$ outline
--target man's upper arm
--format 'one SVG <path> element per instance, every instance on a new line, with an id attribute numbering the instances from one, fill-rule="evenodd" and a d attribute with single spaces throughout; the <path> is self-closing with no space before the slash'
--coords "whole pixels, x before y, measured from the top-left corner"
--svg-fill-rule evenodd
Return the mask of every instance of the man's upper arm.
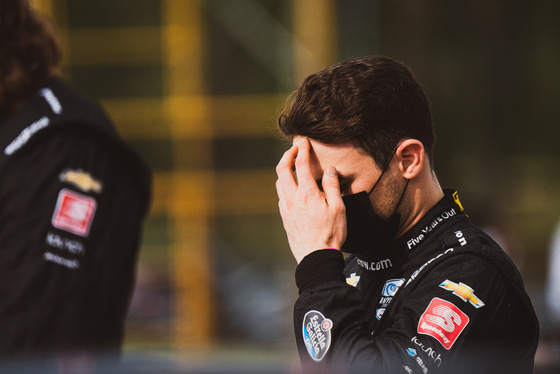
<path id="1" fill-rule="evenodd" d="M 404 292 L 406 296 L 393 306 L 397 310 L 385 312 L 393 312 L 394 322 L 381 335 L 381 339 L 403 335 L 407 343 L 400 348 L 421 368 L 423 364 L 431 373 L 458 360 L 462 362 L 467 355 L 479 356 L 480 352 L 473 352 L 476 348 L 475 342 L 480 341 L 487 342 L 493 331 L 498 331 L 503 321 L 495 320 L 495 315 L 498 310 L 503 310 L 505 297 L 511 297 L 507 281 L 493 264 L 487 260 L 476 256 L 467 255 L 457 257 L 441 263 L 429 271 L 424 278 L 403 288 L 400 292 Z M 407 291 L 406 287 L 415 287 Z"/>
<path id="2" fill-rule="evenodd" d="M 6 297 L 3 303 L 19 311 L 21 318 L 41 324 L 41 305 L 57 305 L 52 302 L 73 301 L 67 309 L 60 308 L 57 315 L 65 321 L 69 334 L 77 333 L 75 326 L 82 326 L 84 335 L 121 334 L 121 326 L 131 290 L 142 221 L 146 211 L 145 188 L 132 174 L 130 166 L 126 164 L 112 146 L 101 137 L 59 131 L 48 136 L 13 155 L 2 170 L 3 185 L 0 194 L 0 242 L 2 252 L 1 275 L 7 282 L 2 282 L 0 288 L 9 284 L 9 288 L 0 291 Z M 35 307 L 31 308 L 26 305 L 31 299 Z"/>

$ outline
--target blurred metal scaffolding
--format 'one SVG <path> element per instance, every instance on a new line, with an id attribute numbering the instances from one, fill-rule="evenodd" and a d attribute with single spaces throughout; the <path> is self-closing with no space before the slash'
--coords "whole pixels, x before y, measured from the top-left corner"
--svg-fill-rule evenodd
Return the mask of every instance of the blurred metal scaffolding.
<path id="1" fill-rule="evenodd" d="M 131 142 L 152 166 L 154 174 L 154 197 L 144 245 L 140 271 L 151 261 L 168 261 L 163 266 L 171 288 L 169 338 L 168 344 L 173 348 L 210 347 L 218 342 L 217 313 L 214 242 L 217 235 L 215 221 L 220 217 L 235 221 L 248 217 L 277 215 L 277 200 L 274 188 L 274 163 L 251 165 L 240 164 L 220 167 L 215 156 L 228 160 L 230 149 L 242 146 L 244 141 L 277 141 L 274 120 L 295 82 L 311 72 L 331 64 L 336 60 L 335 1 L 297 0 L 279 6 L 288 9 L 291 26 L 277 19 L 266 2 L 251 0 L 236 1 L 166 0 L 160 2 L 130 1 L 110 5 L 111 1 L 101 1 L 99 5 L 75 0 L 36 0 L 35 5 L 54 21 L 64 49 L 63 74 L 73 83 L 101 102 L 127 141 Z M 237 92 L 217 93 L 209 87 L 209 78 L 214 74 L 209 63 L 209 18 L 260 68 L 279 82 L 273 91 L 248 92 L 242 88 Z M 151 226 L 163 220 L 164 239 L 151 238 Z M 229 142 L 234 144 L 222 150 L 220 144 Z"/>
<path id="2" fill-rule="evenodd" d="M 471 2 L 410 2 L 337 0 L 30 0 L 54 21 L 64 49 L 63 75 L 77 87 L 102 103 L 127 141 L 144 157 L 154 172 L 154 196 L 141 251 L 137 293 L 133 297 L 126 346 L 165 348 L 213 347 L 222 343 L 228 329 L 240 341 L 260 322 L 264 336 L 273 319 L 282 318 L 286 325 L 276 330 L 291 335 L 291 311 L 265 309 L 245 317 L 250 322 L 232 327 L 230 311 L 224 304 L 240 295 L 230 290 L 258 283 L 266 301 L 279 299 L 289 306 L 292 295 L 264 287 L 263 279 L 282 283 L 270 269 L 284 269 L 292 277 L 293 263 L 277 211 L 274 165 L 288 145 L 279 138 L 274 122 L 288 95 L 305 76 L 345 58 L 382 53 L 410 65 L 431 98 L 439 142 L 435 154 L 438 175 L 443 184 L 460 188 L 462 199 L 475 224 L 494 224 L 517 241 L 522 270 L 537 297 L 546 272 L 548 240 L 560 208 L 558 162 L 559 155 L 556 101 L 560 96 L 558 67 L 560 56 L 556 2 Z M 260 304 L 243 298 L 238 316 Z M 295 293 L 292 278 L 281 280 Z M 270 321 L 256 321 L 262 315 L 270 316 Z M 240 283 L 221 287 L 234 278 Z"/>

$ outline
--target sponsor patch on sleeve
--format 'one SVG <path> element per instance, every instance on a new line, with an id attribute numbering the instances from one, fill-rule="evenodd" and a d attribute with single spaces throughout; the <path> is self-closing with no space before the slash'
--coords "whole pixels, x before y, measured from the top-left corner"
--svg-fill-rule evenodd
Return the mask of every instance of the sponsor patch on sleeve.
<path id="1" fill-rule="evenodd" d="M 405 279 L 401 278 L 402 279 L 391 279 L 386 282 L 383 288 L 378 306 L 376 310 L 376 319 L 380 320 L 386 309 L 392 300 L 396 293 L 400 287 L 404 283 Z"/>
<path id="2" fill-rule="evenodd" d="M 96 211 L 97 203 L 95 199 L 89 196 L 83 195 L 68 189 L 62 189 L 59 193 L 58 198 L 51 222 L 53 227 L 70 232 L 83 237 L 87 237 Z"/>
<path id="3" fill-rule="evenodd" d="M 321 361 L 329 350 L 331 343 L 331 330 L 334 323 L 329 319 L 324 317 L 323 314 L 315 310 L 311 310 L 305 314 L 303 321 L 302 332 L 305 345 L 309 354 L 314 361 Z"/>
<path id="4" fill-rule="evenodd" d="M 60 181 L 74 185 L 77 188 L 86 193 L 91 192 L 101 193 L 103 185 L 98 179 L 93 178 L 91 174 L 80 169 L 76 170 L 68 169 L 64 169 L 59 176 Z"/>
<path id="5" fill-rule="evenodd" d="M 420 318 L 417 329 L 418 333 L 431 336 L 441 343 L 444 348 L 449 350 L 455 342 L 468 323 L 470 318 L 453 304 L 445 300 L 438 298 L 433 298 L 425 311 Z"/>
<path id="6" fill-rule="evenodd" d="M 448 291 L 452 291 L 453 295 L 458 297 L 465 302 L 467 301 L 477 309 L 482 307 L 486 304 L 474 294 L 474 290 L 469 286 L 461 282 L 458 284 L 447 279 L 439 285 L 440 287 Z"/>

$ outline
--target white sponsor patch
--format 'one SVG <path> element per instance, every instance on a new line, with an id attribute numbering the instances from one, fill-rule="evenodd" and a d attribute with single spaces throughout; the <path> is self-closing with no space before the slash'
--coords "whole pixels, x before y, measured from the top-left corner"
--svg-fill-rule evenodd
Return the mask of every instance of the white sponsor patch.
<path id="1" fill-rule="evenodd" d="M 42 118 L 33 123 L 27 127 L 20 133 L 16 139 L 15 139 L 5 148 L 4 152 L 7 156 L 11 155 L 25 145 L 33 135 L 42 129 L 48 126 L 50 122 L 49 117 L 42 117 Z"/>
<path id="2" fill-rule="evenodd" d="M 413 374 L 413 371 L 407 366 L 403 366 L 403 367 L 407 373 L 412 374 Z"/>
<path id="3" fill-rule="evenodd" d="M 302 330 L 303 337 L 308 353 L 314 361 L 320 361 L 323 359 L 331 345 L 331 330 L 334 323 L 329 319 L 324 317 L 319 311 L 311 310 L 305 314 L 303 321 Z"/>
<path id="4" fill-rule="evenodd" d="M 389 258 L 377 262 L 375 261 L 369 262 L 362 260 L 358 258 L 357 263 L 358 265 L 366 270 L 371 271 L 378 271 L 388 269 L 392 267 L 394 266 Z"/>
<path id="5" fill-rule="evenodd" d="M 398 290 L 405 280 L 404 277 L 400 279 L 392 279 L 387 281 L 384 286 L 382 291 L 381 296 L 378 307 L 376 310 L 376 319 L 380 320 L 386 309 L 392 300 Z"/>
<path id="6" fill-rule="evenodd" d="M 70 269 L 75 269 L 79 268 L 79 262 L 76 260 L 70 260 L 52 253 L 53 252 L 45 252 L 43 255 L 44 260 L 55 263 L 62 266 L 66 267 Z"/>
<path id="7" fill-rule="evenodd" d="M 415 345 L 419 347 L 419 349 L 425 353 L 434 363 L 438 368 L 442 364 L 443 360 L 442 362 L 441 354 L 437 353 L 434 349 L 426 344 L 422 343 L 418 337 L 414 336 L 411 340 Z"/>
<path id="8" fill-rule="evenodd" d="M 62 107 L 58 99 L 54 94 L 50 88 L 44 88 L 39 91 L 40 95 L 43 96 L 51 108 L 52 112 L 58 115 L 62 112 Z"/>
<path id="9" fill-rule="evenodd" d="M 50 246 L 62 250 L 74 255 L 78 255 L 83 256 L 85 253 L 85 248 L 82 242 L 73 239 L 61 237 L 61 236 L 51 232 L 47 233 L 46 243 Z"/>
<path id="10" fill-rule="evenodd" d="M 94 198 L 66 189 L 62 189 L 59 194 L 54 213 L 51 222 L 54 227 L 60 229 L 76 234 L 83 237 L 87 237 L 94 217 L 97 204 Z"/>
<path id="11" fill-rule="evenodd" d="M 411 238 L 407 242 L 408 249 L 412 249 L 419 244 L 428 236 L 430 232 L 442 222 L 456 215 L 457 213 L 453 207 L 449 211 L 445 211 L 428 225 L 422 229 L 421 233 L 416 237 Z"/>
<path id="12" fill-rule="evenodd" d="M 406 279 L 403 278 L 399 279 L 392 279 L 387 281 L 384 286 L 382 292 L 382 296 L 385 297 L 391 297 L 395 296 L 396 293 L 405 280 Z"/>
<path id="13" fill-rule="evenodd" d="M 436 260 L 445 255 L 454 251 L 454 249 L 453 248 L 449 248 L 444 252 L 439 254 L 435 257 L 429 260 L 413 273 L 404 286 L 405 287 L 407 287 L 423 270 L 426 267 L 431 263 Z"/>

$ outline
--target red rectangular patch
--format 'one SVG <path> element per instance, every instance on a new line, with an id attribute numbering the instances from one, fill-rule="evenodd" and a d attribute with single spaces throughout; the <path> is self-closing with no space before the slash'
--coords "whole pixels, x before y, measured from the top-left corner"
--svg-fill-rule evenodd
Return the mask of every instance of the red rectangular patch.
<path id="1" fill-rule="evenodd" d="M 418 333 L 431 336 L 440 342 L 445 349 L 449 350 L 468 323 L 470 318 L 453 304 L 445 300 L 438 298 L 433 298 L 429 305 L 420 318 L 417 331 Z"/>
<path id="2" fill-rule="evenodd" d="M 84 195 L 75 192 L 67 189 L 62 189 L 59 194 L 52 220 L 52 226 L 84 237 L 88 236 L 91 224 L 93 220 L 97 204 L 94 198 Z"/>

